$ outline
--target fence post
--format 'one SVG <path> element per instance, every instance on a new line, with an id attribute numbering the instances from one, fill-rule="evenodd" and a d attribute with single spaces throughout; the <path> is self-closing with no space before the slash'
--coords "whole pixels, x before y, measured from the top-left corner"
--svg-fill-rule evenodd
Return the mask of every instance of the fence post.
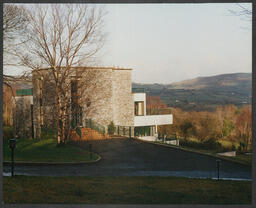
<path id="1" fill-rule="evenodd" d="M 220 164 L 221 160 L 218 159 L 216 160 L 217 164 L 217 168 L 218 176 L 218 181 L 220 177 Z"/>
<path id="2" fill-rule="evenodd" d="M 91 119 L 89 119 L 89 128 L 91 128 Z"/>
<path id="3" fill-rule="evenodd" d="M 89 144 L 89 149 L 90 155 L 90 159 L 92 159 L 92 144 Z"/>

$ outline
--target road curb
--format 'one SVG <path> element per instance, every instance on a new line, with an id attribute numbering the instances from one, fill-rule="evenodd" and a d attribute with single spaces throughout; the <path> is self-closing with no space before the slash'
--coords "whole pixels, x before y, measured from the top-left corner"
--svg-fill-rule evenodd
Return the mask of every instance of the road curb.
<path id="1" fill-rule="evenodd" d="M 200 152 L 195 150 L 191 150 L 180 147 L 173 146 L 165 144 L 157 143 L 149 141 L 141 140 L 142 139 L 133 138 L 135 139 L 143 142 L 152 144 L 157 145 L 163 146 L 176 149 L 185 151 L 199 154 L 212 157 L 217 159 L 221 159 L 226 161 L 231 162 L 242 165 L 248 166 L 250 167 L 251 165 L 239 161 L 235 161 L 231 159 L 225 157 L 217 156 L 219 155 L 214 155 L 207 153 Z"/>
<path id="2" fill-rule="evenodd" d="M 93 164 L 101 160 L 101 156 L 99 154 L 95 153 L 94 154 L 98 155 L 98 159 L 92 161 L 78 162 L 32 162 L 18 161 L 14 162 L 14 165 L 19 166 L 19 165 L 26 166 L 36 166 L 40 165 L 41 166 L 58 165 L 76 165 L 89 164 Z M 13 163 L 10 161 L 5 161 L 4 160 L 3 165 L 10 165 Z"/>

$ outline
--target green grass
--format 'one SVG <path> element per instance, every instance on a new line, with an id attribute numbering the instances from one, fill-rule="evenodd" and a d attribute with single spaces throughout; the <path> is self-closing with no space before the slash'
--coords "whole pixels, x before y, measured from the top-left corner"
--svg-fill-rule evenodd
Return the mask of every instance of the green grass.
<path id="1" fill-rule="evenodd" d="M 34 141 L 31 139 L 18 139 L 16 143 L 16 147 L 14 151 L 14 155 L 15 161 L 34 162 L 84 162 L 98 159 L 99 155 L 92 153 L 92 159 L 90 159 L 90 154 L 89 152 L 74 146 L 67 144 L 62 147 L 57 147 L 57 143 L 55 139 L 45 139 Z M 3 157 L 4 161 L 11 161 L 11 151 L 9 147 L 8 140 L 3 140 Z"/>
<path id="2" fill-rule="evenodd" d="M 247 165 L 251 166 L 252 164 L 252 155 L 248 155 L 242 154 L 237 152 L 235 157 L 219 156 L 221 158 L 235 162 L 236 162 Z M 196 149 L 189 147 L 184 147 L 184 146 L 181 148 L 188 150 L 194 151 L 206 154 L 209 154 L 213 156 L 216 156 L 216 151 Z"/>
<path id="3" fill-rule="evenodd" d="M 16 176 L 14 177 L 3 177 L 3 199 L 5 203 L 74 203 L 97 204 L 250 204 L 252 195 L 251 192 L 251 182 L 247 181 L 220 181 L 208 179 L 192 179 L 176 177 L 88 177 L 38 177 Z"/>
<path id="4" fill-rule="evenodd" d="M 238 153 L 237 153 L 235 157 L 228 157 L 222 156 L 229 160 L 236 162 L 238 161 L 243 164 L 250 165 L 251 167 L 252 163 L 252 156 L 251 154 L 249 155 Z"/>
<path id="5" fill-rule="evenodd" d="M 239 145 L 239 142 L 235 142 L 222 139 L 219 139 L 218 142 L 221 143 L 222 146 L 225 147 L 231 147 L 233 144 L 237 149 Z"/>
<path id="6" fill-rule="evenodd" d="M 237 152 L 235 157 L 218 156 L 220 157 L 230 161 L 237 162 L 242 164 L 251 166 L 252 164 L 252 154 L 248 155 Z M 208 150 L 196 148 L 191 147 L 187 146 L 175 146 L 161 142 L 160 143 L 159 141 L 154 143 L 158 143 L 163 144 L 178 148 L 185 150 L 201 153 L 210 155 L 215 156 L 217 155 L 215 154 L 219 152 L 215 150 Z M 189 140 L 196 142 L 200 142 L 195 138 L 189 138 Z M 224 141 L 224 145 L 233 144 L 227 141 Z"/>

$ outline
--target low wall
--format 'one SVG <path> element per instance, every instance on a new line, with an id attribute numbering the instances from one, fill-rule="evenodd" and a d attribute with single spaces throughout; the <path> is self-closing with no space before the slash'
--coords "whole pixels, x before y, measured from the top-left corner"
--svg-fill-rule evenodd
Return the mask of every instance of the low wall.
<path id="1" fill-rule="evenodd" d="M 179 140 L 173 140 L 169 141 L 166 141 L 165 143 L 173 145 L 179 146 Z"/>
<path id="2" fill-rule="evenodd" d="M 134 126 L 136 127 L 143 126 L 147 126 L 164 125 L 173 124 L 173 118 L 172 114 L 168 114 L 166 115 L 157 115 L 139 116 L 135 116 L 134 119 Z"/>
<path id="3" fill-rule="evenodd" d="M 229 151 L 231 152 L 217 153 L 217 155 L 221 156 L 234 157 L 236 156 L 236 151 Z"/>

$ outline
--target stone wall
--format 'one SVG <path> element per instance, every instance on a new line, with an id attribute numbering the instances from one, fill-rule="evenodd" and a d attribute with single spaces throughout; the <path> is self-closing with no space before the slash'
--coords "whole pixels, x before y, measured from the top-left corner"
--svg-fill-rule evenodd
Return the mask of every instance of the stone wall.
<path id="1" fill-rule="evenodd" d="M 85 125 L 85 118 L 91 119 L 100 124 L 106 126 L 113 120 L 115 125 L 126 126 L 132 126 L 134 118 L 134 108 L 133 97 L 131 91 L 131 69 L 120 69 L 91 67 L 80 67 L 78 68 L 74 68 L 70 77 L 71 80 L 77 80 L 78 84 L 77 97 L 78 95 L 79 105 L 83 108 L 82 113 L 82 117 L 83 125 Z M 36 137 L 41 136 L 41 126 L 56 128 L 57 123 L 56 118 L 57 113 L 56 104 L 56 98 L 55 87 L 50 70 L 39 70 L 33 72 L 33 91 L 34 113 L 34 119 L 35 133 Z"/>
<path id="2" fill-rule="evenodd" d="M 100 69 L 85 69 L 82 74 L 80 82 L 82 91 L 81 98 L 81 102 L 83 109 L 83 121 L 85 118 L 89 118 L 102 125 L 107 126 L 113 119 L 113 102 L 112 95 L 113 97 L 112 90 L 113 86 L 112 81 L 112 69 L 108 68 L 104 68 Z"/>
<path id="3" fill-rule="evenodd" d="M 33 76 L 32 80 L 33 84 L 33 112 L 34 130 L 34 134 L 36 138 L 40 138 L 41 134 L 41 127 L 50 128 L 48 129 L 53 129 L 57 128 L 57 116 L 56 99 L 55 86 L 53 81 L 53 77 L 50 72 L 51 71 L 43 70 L 33 71 Z"/>
<path id="4" fill-rule="evenodd" d="M 134 107 L 133 96 L 131 92 L 131 71 L 130 69 L 124 70 L 126 69 L 114 69 L 113 72 L 113 100 L 114 118 L 114 122 L 116 125 L 125 126 L 133 126 L 134 120 Z"/>
<path id="5" fill-rule="evenodd" d="M 32 96 L 17 96 L 13 98 L 13 123 L 15 135 L 16 135 L 21 138 L 31 138 L 32 136 L 32 130 L 31 111 L 31 104 L 33 103 Z"/>

